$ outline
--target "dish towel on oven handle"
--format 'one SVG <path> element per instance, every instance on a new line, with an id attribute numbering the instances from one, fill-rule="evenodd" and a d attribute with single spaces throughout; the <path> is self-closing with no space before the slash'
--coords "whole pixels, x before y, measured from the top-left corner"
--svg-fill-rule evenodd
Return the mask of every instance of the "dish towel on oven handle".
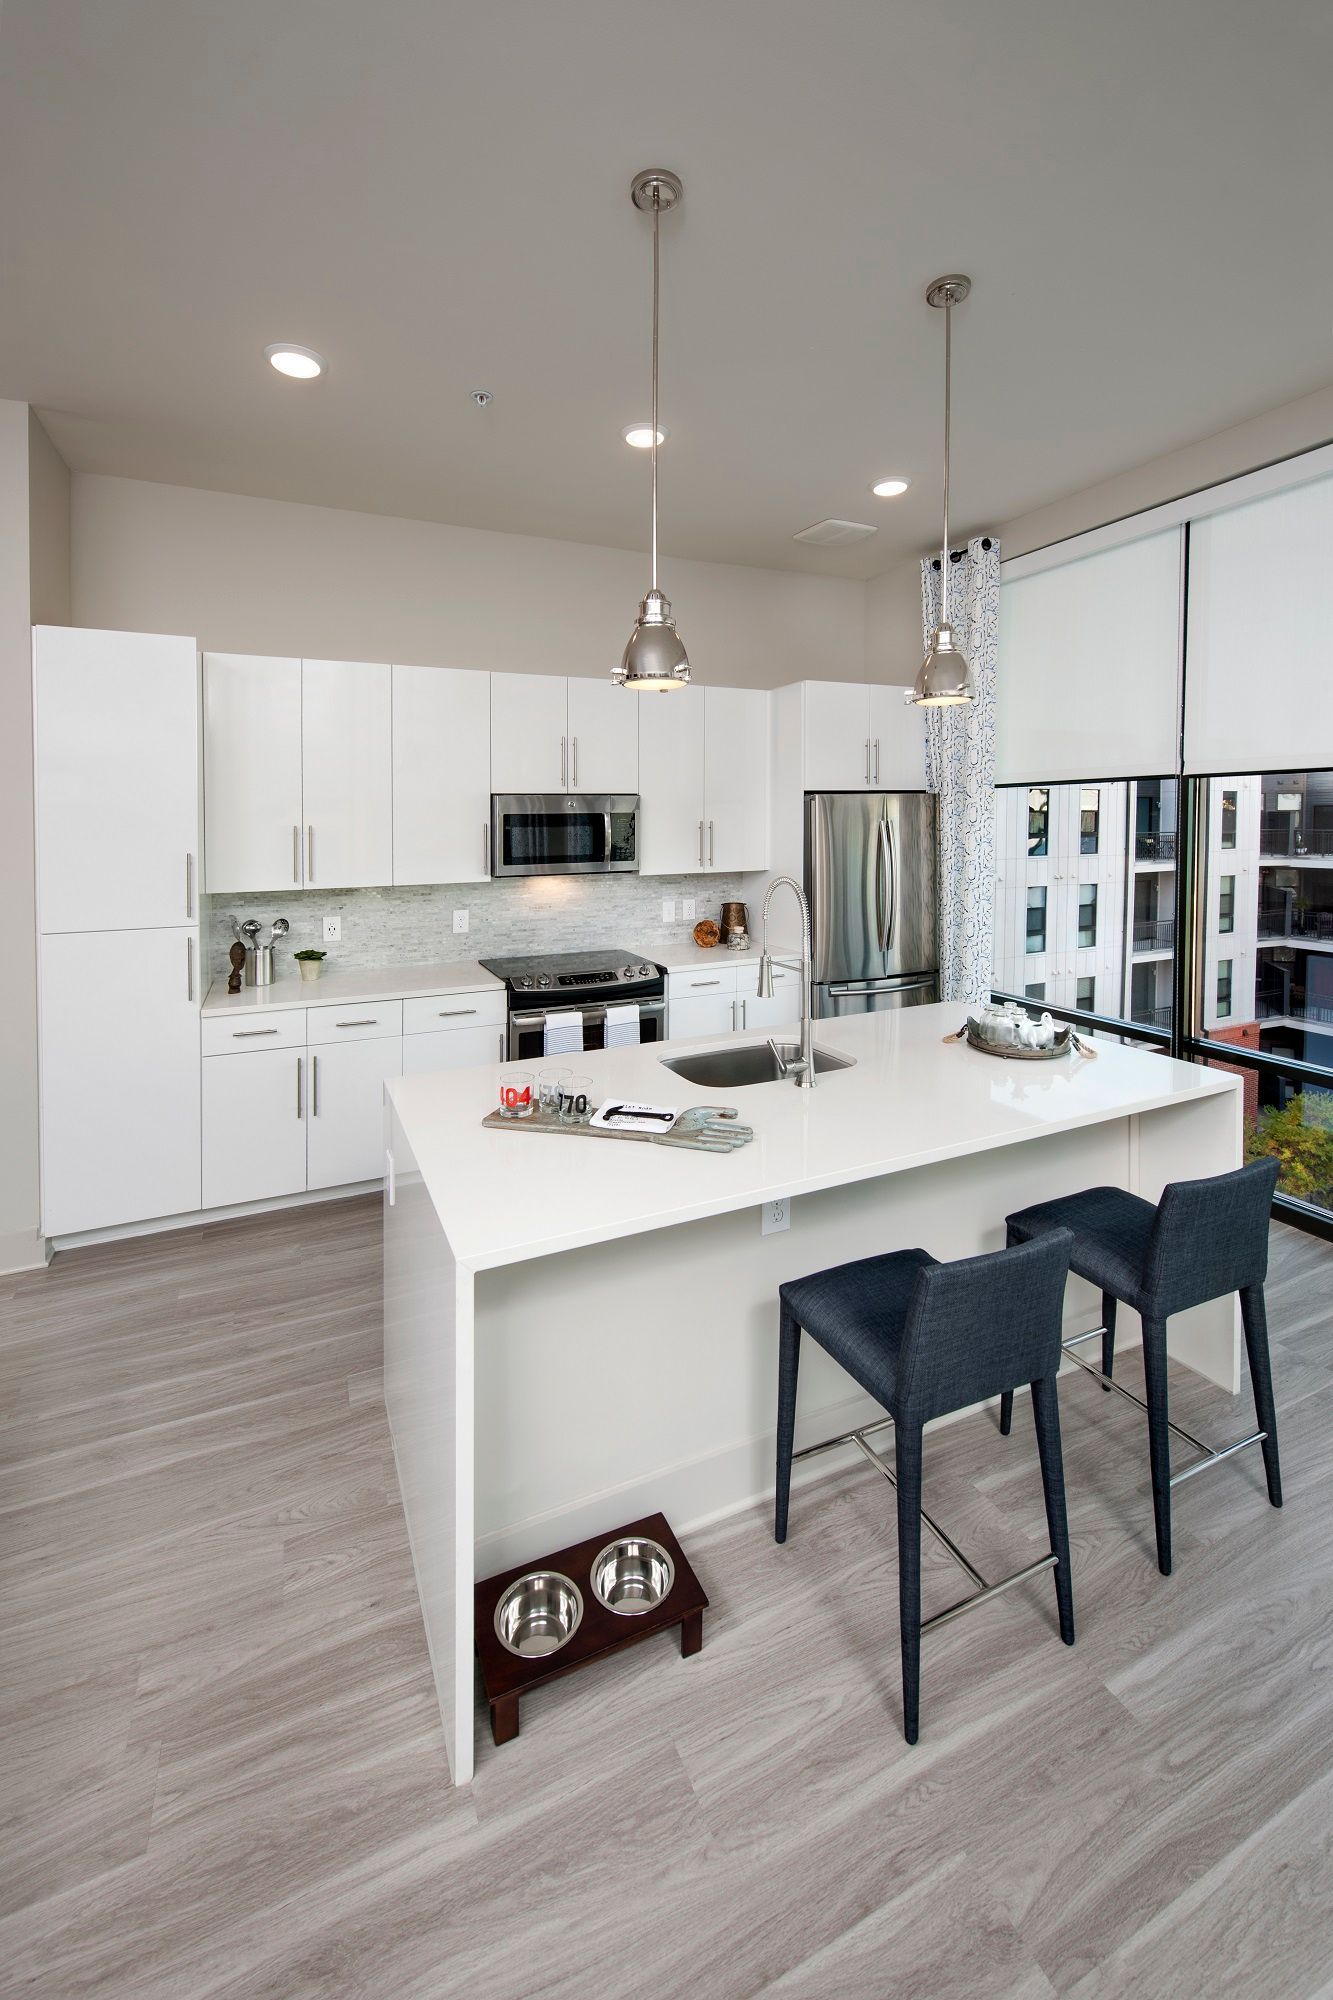
<path id="1" fill-rule="evenodd" d="M 639 1007 L 636 1003 L 607 1004 L 605 1012 L 604 1046 L 608 1049 L 621 1046 L 638 1045 L 641 1039 Z"/>
<path id="2" fill-rule="evenodd" d="M 581 1011 L 570 1009 L 548 1012 L 544 1019 L 544 1053 L 548 1056 L 556 1054 L 582 1051 L 585 1046 L 584 1016 Z"/>

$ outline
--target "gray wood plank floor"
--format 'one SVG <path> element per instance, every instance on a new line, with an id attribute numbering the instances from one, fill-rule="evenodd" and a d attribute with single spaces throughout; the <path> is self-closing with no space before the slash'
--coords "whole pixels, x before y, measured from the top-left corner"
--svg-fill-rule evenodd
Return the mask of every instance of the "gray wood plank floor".
<path id="1" fill-rule="evenodd" d="M 900 1738 L 892 1494 L 869 1470 L 841 1469 L 794 1499 L 792 1539 L 778 1550 L 763 1509 L 688 1540 L 713 1604 L 701 1656 L 684 1662 L 667 1636 L 528 1698 L 518 1743 L 483 1750 L 471 1789 L 449 1787 L 379 1389 L 379 1204 L 360 1199 L 62 1255 L 49 1272 L 0 1280 L 0 1729 L 0 1992 L 133 2000 L 579 1996 L 968 1996 L 1312 1996 L 1333 1991 L 1333 1450 L 1333 1250 L 1276 1227 L 1270 1298 L 1288 1506 L 1269 1510 L 1255 1453 L 1178 1491 L 1176 1576 L 1156 1575 L 1141 1418 L 1081 1376 L 1061 1388 L 1080 1643 L 1060 1646 L 1045 1578 L 926 1640 L 921 1744 Z M 1043 1532 L 1029 1413 L 1021 1407 L 1010 1441 L 982 1416 L 931 1435 L 927 1502 L 993 1574 L 1029 1559 Z M 1244 1422 L 1246 1407 L 1180 1374 L 1176 1406 L 1218 1437 Z M 926 1611 L 958 1594 L 957 1572 L 926 1544 Z"/>

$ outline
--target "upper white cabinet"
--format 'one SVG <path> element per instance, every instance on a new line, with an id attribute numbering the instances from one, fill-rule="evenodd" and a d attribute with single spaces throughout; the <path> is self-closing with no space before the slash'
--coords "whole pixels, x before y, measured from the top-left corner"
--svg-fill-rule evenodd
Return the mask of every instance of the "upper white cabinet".
<path id="1" fill-rule="evenodd" d="M 393 883 L 398 884 L 461 883 L 489 878 L 490 796 L 490 676 L 483 672 L 395 665 L 392 671 L 393 713 Z"/>
<path id="2" fill-rule="evenodd" d="M 634 704 L 643 698 L 631 690 L 620 689 L 607 679 L 571 678 L 567 681 L 570 748 L 570 788 L 573 792 L 634 794 L 639 790 L 638 719 Z"/>
<path id="3" fill-rule="evenodd" d="M 768 865 L 768 695 L 764 690 L 690 687 L 663 695 L 636 694 L 639 713 L 640 872 L 650 874 L 760 871 Z"/>
<path id="4" fill-rule="evenodd" d="M 205 880 L 209 893 L 289 889 L 303 887 L 304 851 L 302 784 L 302 662 L 295 658 L 206 652 L 203 662 L 204 712 Z"/>
<path id="5" fill-rule="evenodd" d="M 768 856 L 769 709 L 767 692 L 760 690 L 707 686 L 704 690 L 704 769 L 705 869 L 718 872 L 758 871 L 766 867 Z"/>
<path id="6" fill-rule="evenodd" d="M 200 851 L 199 668 L 194 639 L 64 627 L 37 627 L 34 633 L 35 759 L 39 928 L 45 933 L 178 926 L 196 921 Z"/>
<path id="7" fill-rule="evenodd" d="M 211 653 L 204 655 L 204 734 L 206 885 L 210 893 L 382 885 L 392 880 L 392 819 L 391 668 L 386 664 Z"/>
<path id="8" fill-rule="evenodd" d="M 906 703 L 906 688 L 856 683 L 806 682 L 786 693 L 799 694 L 802 708 L 803 780 L 804 790 L 876 790 L 925 789 L 923 712 Z"/>
<path id="9" fill-rule="evenodd" d="M 49 1237 L 194 1211 L 200 1204 L 200 1104 L 199 933 L 193 926 L 46 935 L 39 947 L 42 1229 Z"/>
<path id="10" fill-rule="evenodd" d="M 637 696 L 601 680 L 504 673 L 491 676 L 491 788 L 493 792 L 528 794 L 567 792 L 633 793 L 639 790 Z"/>
<path id="11" fill-rule="evenodd" d="M 344 888 L 387 884 L 392 878 L 392 824 L 391 667 L 383 663 L 306 660 L 302 662 L 302 768 L 304 815 L 304 885 Z"/>

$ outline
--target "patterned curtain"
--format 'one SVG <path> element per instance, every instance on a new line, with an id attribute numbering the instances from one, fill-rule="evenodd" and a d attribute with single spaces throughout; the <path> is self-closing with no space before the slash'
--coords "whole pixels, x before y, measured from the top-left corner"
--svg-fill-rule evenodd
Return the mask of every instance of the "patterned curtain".
<path id="1" fill-rule="evenodd" d="M 999 543 L 992 537 L 977 537 L 952 565 L 949 586 L 950 619 L 977 684 L 978 698 L 972 705 L 927 709 L 926 787 L 940 797 L 940 999 L 971 1004 L 987 1000 L 992 984 L 993 938 L 996 649 L 999 599 Z M 928 643 L 939 618 L 940 580 L 937 557 L 922 562 L 923 645 Z"/>

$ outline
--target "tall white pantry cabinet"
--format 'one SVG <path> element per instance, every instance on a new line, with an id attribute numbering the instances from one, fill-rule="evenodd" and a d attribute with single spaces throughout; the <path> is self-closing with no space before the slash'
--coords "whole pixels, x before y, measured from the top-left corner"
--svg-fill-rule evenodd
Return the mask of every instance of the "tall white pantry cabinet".
<path id="1" fill-rule="evenodd" d="M 42 1184 L 42 1231 L 50 1237 L 199 1208 L 201 1195 L 199 906 L 201 821 L 199 660 L 193 638 L 40 626 L 33 631 Z"/>

